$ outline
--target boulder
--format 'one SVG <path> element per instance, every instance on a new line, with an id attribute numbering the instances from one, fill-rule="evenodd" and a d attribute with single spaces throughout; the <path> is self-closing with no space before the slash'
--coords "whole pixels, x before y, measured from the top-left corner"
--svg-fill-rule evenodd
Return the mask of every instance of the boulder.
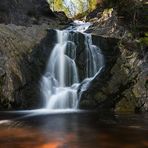
<path id="1" fill-rule="evenodd" d="M 46 0 L 8 0 L 1 0 L 0 3 L 0 23 L 9 24 L 14 24 L 24 26 L 30 26 L 33 24 L 41 24 L 45 23 L 50 25 L 51 24 L 56 25 L 62 22 L 63 24 L 67 24 L 71 21 L 71 20 L 66 17 L 67 16 L 63 14 L 63 17 L 61 18 L 59 17 L 60 13 L 55 13 L 51 11 L 49 5 Z M 64 20 L 66 22 L 64 23 L 63 22 Z"/>
<path id="2" fill-rule="evenodd" d="M 46 59 L 47 51 L 46 53 L 43 49 L 41 53 L 40 51 L 40 47 L 38 46 L 40 43 L 43 44 L 43 48 L 47 49 L 46 48 L 42 42 L 47 42 L 42 39 L 46 37 L 48 25 L 33 25 L 32 27 L 28 27 L 12 25 L 6 25 L 0 24 L 0 99 L 0 109 L 2 110 L 7 109 L 14 109 L 37 108 L 41 101 L 40 102 L 39 93 L 39 80 L 43 72 L 43 69 L 41 70 L 45 65 L 45 62 L 42 62 L 43 59 Z"/>
<path id="3" fill-rule="evenodd" d="M 80 108 L 87 109 L 97 109 L 101 111 L 112 110 L 119 112 L 137 112 L 144 111 L 148 110 L 147 105 L 148 107 L 147 86 L 147 79 L 148 73 L 147 68 L 142 68 L 146 63 L 146 61 L 142 60 L 144 59 L 139 57 L 139 48 L 137 47 L 135 42 L 133 43 L 129 43 L 125 42 L 121 44 L 123 45 L 118 46 L 118 48 L 114 48 L 114 51 L 112 51 L 112 56 L 108 51 L 108 56 L 105 55 L 106 63 L 105 67 L 100 74 L 95 77 L 91 82 L 88 88 L 81 95 Z"/>

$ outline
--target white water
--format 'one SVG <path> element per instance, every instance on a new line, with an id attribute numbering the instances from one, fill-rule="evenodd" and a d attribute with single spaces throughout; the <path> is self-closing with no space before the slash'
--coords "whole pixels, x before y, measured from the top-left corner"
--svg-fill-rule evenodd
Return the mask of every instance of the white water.
<path id="1" fill-rule="evenodd" d="M 78 0 L 62 0 L 61 3 L 59 1 L 60 6 L 59 8 L 59 4 L 58 6 L 56 1 L 58 0 L 46 0 L 49 2 L 50 8 L 54 11 L 61 11 L 66 12 L 64 13 L 70 17 L 73 17 L 78 14 L 85 12 L 89 9 L 90 9 L 89 6 L 89 0 L 80 0 L 82 1 Z"/>
<path id="2" fill-rule="evenodd" d="M 79 101 L 77 92 L 81 82 L 79 80 L 78 70 L 77 67 L 75 59 L 76 59 L 76 43 L 74 42 L 73 35 L 70 34 L 70 31 L 78 32 L 83 32 L 91 25 L 89 24 L 75 22 L 75 27 L 71 27 L 66 30 L 61 31 L 57 30 L 56 29 L 57 37 L 57 42 L 54 47 L 50 56 L 47 66 L 46 71 L 42 78 L 41 83 L 41 89 L 44 100 L 45 105 L 44 103 L 45 108 L 50 110 L 63 109 L 77 109 L 78 107 L 78 103 Z M 104 63 L 103 61 L 103 57 L 99 48 L 92 44 L 92 39 L 91 35 L 87 34 L 84 33 L 85 39 L 85 47 L 87 63 L 86 68 L 86 76 L 87 84 L 83 84 L 88 86 L 89 81 L 93 78 L 98 71 L 102 68 Z"/>

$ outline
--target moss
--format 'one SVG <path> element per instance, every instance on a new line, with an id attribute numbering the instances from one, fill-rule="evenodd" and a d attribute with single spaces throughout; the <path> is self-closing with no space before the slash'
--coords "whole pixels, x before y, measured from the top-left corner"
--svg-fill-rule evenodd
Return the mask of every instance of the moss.
<path id="1" fill-rule="evenodd" d="M 82 19 L 89 14 L 90 11 L 87 11 L 80 13 L 75 16 L 74 19 L 79 19 L 79 21 L 82 17 Z"/>
<path id="2" fill-rule="evenodd" d="M 144 38 L 140 38 L 139 40 L 142 45 L 147 46 L 148 46 L 148 37 L 142 37 Z"/>
<path id="3" fill-rule="evenodd" d="M 111 14 L 113 12 L 113 8 L 108 8 L 103 11 L 103 15 L 107 14 Z"/>
<path id="4" fill-rule="evenodd" d="M 145 32 L 145 36 L 148 37 L 148 32 Z"/>
<path id="5" fill-rule="evenodd" d="M 49 3 L 52 10 L 55 11 L 64 11 L 67 16 L 72 17 L 80 18 L 87 15 L 87 12 L 90 12 L 96 8 L 97 1 L 91 0 L 86 1 L 88 0 L 83 1 L 85 0 L 70 0 L 70 4 L 68 7 L 68 3 L 63 2 L 65 1 L 59 0 L 48 0 L 48 4 Z"/>

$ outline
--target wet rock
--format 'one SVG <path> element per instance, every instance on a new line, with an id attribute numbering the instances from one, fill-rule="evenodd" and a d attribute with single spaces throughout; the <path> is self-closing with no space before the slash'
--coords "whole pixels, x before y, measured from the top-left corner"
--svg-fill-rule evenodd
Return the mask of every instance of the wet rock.
<path id="1" fill-rule="evenodd" d="M 39 86 L 40 79 L 45 70 L 47 61 L 50 55 L 52 49 L 55 44 L 56 40 L 56 31 L 52 29 L 48 30 L 48 25 L 35 25 L 31 27 L 27 27 L 11 25 L 0 25 L 0 67 L 0 71 L 2 68 L 0 79 L 0 94 L 1 98 L 0 103 L 0 109 L 17 109 L 34 108 L 41 107 L 42 103 L 40 95 L 40 84 Z M 119 39 L 94 35 L 92 37 L 93 44 L 100 48 L 105 58 L 105 67 L 101 71 L 101 73 L 96 76 L 82 93 L 80 103 L 80 108 L 87 109 L 111 110 L 120 111 L 136 111 L 147 110 L 147 55 L 147 50 L 143 57 L 139 56 L 139 47 L 134 43 L 125 41 L 121 44 Z M 74 37 L 75 42 L 76 46 L 76 62 L 78 69 L 81 82 L 85 77 L 85 66 L 86 62 L 84 48 L 85 47 L 84 40 L 84 35 L 80 33 L 76 33 L 70 32 Z M 80 40 L 82 44 L 78 44 Z"/>
<path id="2" fill-rule="evenodd" d="M 76 47 L 75 43 L 71 42 L 73 41 L 68 41 L 66 47 L 66 49 L 65 54 L 72 59 L 76 59 Z"/>
<path id="3" fill-rule="evenodd" d="M 119 47 L 114 49 L 113 57 L 110 55 L 109 57 L 109 51 L 108 53 L 105 59 L 106 59 L 106 63 L 105 67 L 102 71 L 90 84 L 88 88 L 85 92 L 82 93 L 81 98 L 80 106 L 81 108 L 90 109 L 95 108 L 101 110 L 114 110 L 118 112 L 127 112 L 131 111 L 134 112 L 147 110 L 147 99 L 148 101 L 147 92 L 147 88 L 145 87 L 146 79 L 148 72 L 145 72 L 145 77 L 144 74 L 144 69 L 139 68 L 145 63 L 141 62 L 144 60 L 139 58 L 138 45 L 136 48 L 136 43 L 128 43 L 127 47 L 125 42 L 124 45 L 120 46 Z"/>
<path id="4" fill-rule="evenodd" d="M 49 55 L 48 47 L 53 47 L 54 42 L 52 38 L 55 34 L 53 33 L 46 37 L 47 32 L 48 28 L 57 28 L 59 29 L 64 28 L 72 21 L 66 17 L 66 15 L 59 13 L 55 13 L 50 10 L 49 5 L 46 0 L 0 0 L 0 24 L 0 42 L 0 102 L 0 109 L 14 109 L 37 108 L 39 104 L 41 106 L 39 85 L 39 80 L 41 76 L 46 65 L 46 61 Z M 53 43 L 49 44 L 47 41 L 49 38 Z M 46 38 L 43 40 L 41 39 Z"/>

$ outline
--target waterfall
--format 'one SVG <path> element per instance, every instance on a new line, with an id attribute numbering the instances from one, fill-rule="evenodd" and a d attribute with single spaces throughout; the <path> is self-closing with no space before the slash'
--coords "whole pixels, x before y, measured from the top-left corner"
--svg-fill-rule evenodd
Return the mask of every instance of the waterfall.
<path id="1" fill-rule="evenodd" d="M 56 11 L 61 11 L 65 12 L 65 14 L 69 17 L 73 17 L 83 13 L 87 14 L 87 12 L 90 12 L 95 9 L 97 4 L 97 0 L 47 0 L 48 4 L 49 3 L 51 10 Z"/>
<path id="2" fill-rule="evenodd" d="M 77 43 L 74 40 L 74 34 L 78 32 L 82 32 L 88 28 L 90 24 L 80 23 L 76 22 L 74 27 L 67 28 L 66 30 L 56 30 L 57 41 L 50 55 L 47 65 L 45 73 L 42 77 L 41 82 L 41 87 L 42 95 L 44 99 L 44 104 L 45 108 L 50 109 L 77 109 L 79 100 L 77 91 L 81 83 L 79 79 L 78 68 L 76 62 Z M 92 43 L 92 36 L 89 34 L 83 33 L 84 37 L 85 35 L 84 42 L 86 55 L 85 60 L 86 58 L 86 72 L 85 76 L 87 80 L 91 80 L 100 69 L 103 65 L 103 56 L 100 49 Z"/>

